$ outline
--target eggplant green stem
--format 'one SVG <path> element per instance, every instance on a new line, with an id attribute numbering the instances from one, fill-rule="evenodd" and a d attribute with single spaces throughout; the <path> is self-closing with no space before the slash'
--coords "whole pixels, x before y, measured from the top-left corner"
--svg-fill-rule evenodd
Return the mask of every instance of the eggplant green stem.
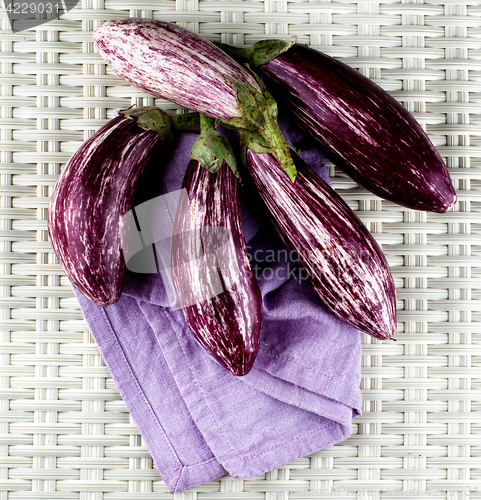
<path id="1" fill-rule="evenodd" d="M 169 141 L 173 138 L 174 132 L 174 128 L 171 116 L 166 113 L 159 108 L 154 106 L 147 106 L 143 107 L 129 108 L 119 112 L 119 115 L 130 119 L 137 120 L 137 125 L 144 130 L 151 130 L 157 133 L 164 138 L 165 141 Z"/>
<path id="2" fill-rule="evenodd" d="M 241 112 L 241 117 L 229 118 L 220 119 L 221 123 L 228 127 L 235 128 L 242 132 L 247 132 L 261 135 L 267 142 L 272 150 L 271 152 L 275 155 L 290 178 L 294 183 L 297 172 L 290 150 L 280 129 L 277 123 L 277 104 L 275 100 L 265 87 L 262 81 L 258 80 L 262 93 L 249 84 L 232 78 L 226 77 L 233 86 L 235 90 L 237 103 Z"/>
<path id="3" fill-rule="evenodd" d="M 215 123 L 213 119 L 203 114 L 199 114 L 199 122 L 201 130 L 201 132 L 214 132 L 215 130 Z"/>
<path id="4" fill-rule="evenodd" d="M 237 47 L 221 42 L 214 41 L 213 43 L 218 47 L 224 52 L 228 54 L 231 57 L 238 62 L 242 64 L 248 62 L 248 54 L 249 48 L 245 47 Z"/>
<path id="5" fill-rule="evenodd" d="M 200 127 L 200 114 L 196 112 L 188 112 L 190 113 L 178 114 L 172 115 L 172 121 L 174 126 L 176 130 L 197 129 Z"/>
<path id="6" fill-rule="evenodd" d="M 288 175 L 292 182 L 294 182 L 297 174 L 297 170 L 294 163 L 291 153 L 291 149 L 286 142 L 276 122 L 276 123 L 266 123 L 266 126 L 263 131 L 262 136 L 267 140 L 275 155 Z"/>
<path id="7" fill-rule="evenodd" d="M 253 133 L 246 131 L 242 131 L 240 134 L 240 145 L 241 159 L 245 167 L 247 164 L 247 151 L 252 150 L 259 154 L 268 153 L 272 153 L 272 150 L 267 142 L 261 135 L 257 133 Z"/>
<path id="8" fill-rule="evenodd" d="M 297 36 L 293 36 L 286 40 L 276 39 L 270 39 L 258 41 L 250 47 L 246 48 L 240 48 L 219 42 L 214 42 L 218 47 L 240 63 L 246 63 L 255 70 L 260 66 L 269 62 L 284 52 L 290 49 L 293 45 L 297 43 Z"/>
<path id="9" fill-rule="evenodd" d="M 230 79 L 236 91 L 236 99 L 242 114 L 242 119 L 221 120 L 227 126 L 232 126 L 244 131 L 261 135 L 268 143 L 273 153 L 277 158 L 290 178 L 294 183 L 297 171 L 292 158 L 290 150 L 277 124 L 277 103 L 258 76 L 253 73 L 261 89 L 261 93 L 250 85 L 239 81 Z M 293 36 L 286 40 L 274 39 L 262 40 L 247 48 L 240 48 L 217 42 L 216 45 L 233 58 L 248 68 L 256 69 L 272 60 L 291 48 L 297 41 L 297 37 Z"/>
<path id="10" fill-rule="evenodd" d="M 190 159 L 198 161 L 205 168 L 212 173 L 218 172 L 224 162 L 230 167 L 232 171 L 239 181 L 241 181 L 237 167 L 235 155 L 231 145 L 227 138 L 216 130 L 214 120 L 200 113 L 199 120 L 201 131 L 191 151 Z"/>
<path id="11" fill-rule="evenodd" d="M 164 134 L 171 138 L 175 130 L 198 130 L 200 126 L 200 114 L 196 112 L 190 112 L 183 114 L 169 115 L 158 107 L 154 106 L 149 106 L 137 107 L 133 105 L 128 108 L 118 111 L 118 115 L 132 119 L 136 119 L 139 127 L 148 130 L 152 130 L 164 136 Z"/>

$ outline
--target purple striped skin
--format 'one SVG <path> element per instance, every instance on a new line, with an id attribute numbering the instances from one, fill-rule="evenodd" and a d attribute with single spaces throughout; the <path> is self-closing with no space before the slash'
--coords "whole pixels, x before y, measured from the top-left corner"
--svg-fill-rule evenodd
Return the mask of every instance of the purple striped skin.
<path id="1" fill-rule="evenodd" d="M 456 202 L 456 196 L 447 168 L 439 154 L 419 124 L 405 108 L 376 84 L 345 64 L 314 49 L 295 44 L 290 49 L 258 68 L 259 73 L 278 101 L 286 106 L 300 126 L 318 140 L 328 158 L 357 182 L 376 195 L 408 208 L 442 213 L 450 210 Z"/>
<path id="2" fill-rule="evenodd" d="M 115 73 L 135 87 L 155 96 L 202 113 L 213 118 L 229 118 L 242 117 L 237 103 L 233 86 L 225 79 L 226 75 L 252 85 L 260 92 L 260 88 L 253 76 L 243 67 L 228 56 L 224 52 L 209 41 L 196 34 L 174 24 L 155 20 L 139 19 L 129 19 L 103 22 L 94 32 L 93 37 L 98 51 Z"/>
<path id="3" fill-rule="evenodd" d="M 127 274 L 127 270 L 121 247 L 121 216 L 132 208 L 134 192 L 137 181 L 145 166 L 150 154 L 164 143 L 164 139 L 156 132 L 139 129 L 135 120 L 118 116 L 103 126 L 83 144 L 71 158 L 59 177 L 50 200 L 48 216 L 48 232 L 55 253 L 72 284 L 87 298 L 98 305 L 106 306 L 119 300 Z"/>
<path id="4" fill-rule="evenodd" d="M 190 160 L 182 186 L 187 190 L 190 206 L 180 206 L 175 217 L 172 244 L 172 275 L 175 288 L 181 304 L 187 304 L 193 292 L 212 290 L 211 278 L 205 266 L 195 265 L 180 267 L 188 259 L 194 259 L 206 254 L 213 255 L 208 249 L 217 246 L 208 235 L 203 236 L 198 228 L 206 227 L 225 228 L 232 236 L 233 245 L 224 262 L 224 267 L 218 266 L 215 275 L 220 276 L 224 291 L 207 299 L 182 308 L 186 322 L 198 341 L 223 367 L 236 376 L 242 376 L 248 373 L 254 364 L 260 341 L 262 317 L 262 299 L 257 280 L 252 270 L 243 234 L 237 197 L 238 182 L 231 170 L 224 162 L 217 173 L 210 173 L 195 160 Z M 239 272 L 232 281 L 229 275 L 235 267 Z M 202 239 L 202 249 L 198 247 L 195 242 Z"/>
<path id="5" fill-rule="evenodd" d="M 297 256 L 301 270 L 318 296 L 336 316 L 357 328 L 379 339 L 389 338 L 396 332 L 396 296 L 394 283 L 386 258 L 367 228 L 337 193 L 295 154 L 294 158 L 298 173 L 295 183 L 291 182 L 273 155 L 266 153 L 257 153 L 249 149 L 247 153 L 247 166 L 256 187 L 266 205 L 271 218 L 287 248 Z"/>

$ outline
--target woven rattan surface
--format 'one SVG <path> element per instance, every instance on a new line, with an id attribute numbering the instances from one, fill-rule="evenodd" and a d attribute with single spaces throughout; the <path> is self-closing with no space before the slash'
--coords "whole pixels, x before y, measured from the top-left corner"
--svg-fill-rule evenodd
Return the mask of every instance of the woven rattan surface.
<path id="1" fill-rule="evenodd" d="M 276 500 L 322 498 L 466 498 L 481 495 L 481 0 L 358 0 L 284 1 L 148 0 L 81 0 L 72 11 L 35 29 L 12 33 L 5 10 L 0 11 L 1 156 L 0 217 L 1 260 L 0 385 L 0 500 L 99 500 L 200 499 Z M 121 107 L 155 104 L 171 112 L 176 107 L 131 88 L 106 67 L 92 44 L 92 30 L 101 20 L 130 17 L 154 17 L 180 24 L 210 39 L 246 46 L 263 38 L 297 35 L 299 40 L 342 60 L 366 74 L 404 104 L 424 126 L 449 167 L 459 200 L 454 211 L 446 214 L 423 213 L 404 209 L 370 194 L 330 165 L 333 185 L 361 217 L 384 248 L 397 285 L 399 329 L 394 341 L 363 337 L 363 379 L 364 415 L 354 421 L 353 435 L 344 442 L 258 477 L 239 482 L 228 476 L 174 495 L 168 492 L 100 356 L 64 274 L 56 260 L 47 237 L 46 220 L 49 195 L 63 165 L 80 144 Z"/>

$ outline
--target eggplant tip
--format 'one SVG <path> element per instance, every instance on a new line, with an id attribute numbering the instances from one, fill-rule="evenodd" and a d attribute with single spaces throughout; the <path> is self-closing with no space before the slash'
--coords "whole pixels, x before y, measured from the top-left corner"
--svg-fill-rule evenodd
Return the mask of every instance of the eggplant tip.
<path id="1" fill-rule="evenodd" d="M 251 356 L 246 357 L 244 355 L 242 360 L 236 359 L 229 360 L 229 363 L 224 360 L 217 359 L 222 362 L 220 364 L 228 371 L 235 376 L 240 377 L 244 376 L 248 374 L 252 368 L 256 357 L 255 355 Z"/>
<path id="2" fill-rule="evenodd" d="M 77 285 L 75 285 L 78 291 L 86 298 L 90 301 L 97 305 L 102 307 L 106 307 L 111 305 L 119 301 L 121 293 L 117 293 L 113 295 L 102 296 L 94 295 L 83 289 Z"/>
<path id="3" fill-rule="evenodd" d="M 438 210 L 432 210 L 441 213 L 446 213 L 452 211 L 457 202 L 457 195 L 453 192 L 452 201 L 448 202 L 443 205 L 440 206 Z"/>
<path id="4" fill-rule="evenodd" d="M 454 198 L 454 200 L 450 203 L 446 211 L 447 212 L 451 211 L 454 207 L 457 201 L 457 196 L 455 193 Z"/>
<path id="5" fill-rule="evenodd" d="M 232 369 L 229 367 L 227 367 L 228 371 L 237 377 L 241 377 L 246 375 L 250 372 L 251 368 L 252 367 L 237 367 Z"/>
<path id="6" fill-rule="evenodd" d="M 397 323 L 395 315 L 391 322 L 382 326 L 375 330 L 365 330 L 366 333 L 372 336 L 381 340 L 386 340 L 391 338 L 397 331 Z"/>

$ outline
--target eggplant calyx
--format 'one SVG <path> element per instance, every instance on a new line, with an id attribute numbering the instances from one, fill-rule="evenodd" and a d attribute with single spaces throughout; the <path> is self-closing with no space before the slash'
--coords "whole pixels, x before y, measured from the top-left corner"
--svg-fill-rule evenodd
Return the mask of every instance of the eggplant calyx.
<path id="1" fill-rule="evenodd" d="M 154 106 L 143 106 L 145 107 L 131 108 L 119 112 L 119 116 L 125 117 L 131 119 L 136 120 L 139 127 L 145 130 L 151 130 L 163 137 L 165 141 L 169 141 L 173 138 L 174 132 L 174 127 L 170 116 L 159 108 Z"/>
<path id="2" fill-rule="evenodd" d="M 234 152 L 229 140 L 223 135 L 215 130 L 215 124 L 212 119 L 200 113 L 200 121 L 201 131 L 199 136 L 193 146 L 190 155 L 190 159 L 198 161 L 205 169 L 212 173 L 218 172 L 224 162 L 230 167 L 237 179 L 241 182 L 240 175 L 238 171 Z"/>
<path id="3" fill-rule="evenodd" d="M 241 148 L 243 151 L 249 149 L 255 152 L 260 154 L 265 153 L 273 153 L 272 149 L 269 144 L 262 135 L 255 132 L 249 132 L 245 131 L 241 133 L 240 144 L 241 142 Z"/>
<path id="4" fill-rule="evenodd" d="M 240 135 L 240 144 L 241 154 L 242 160 L 244 165 L 246 165 L 246 159 L 247 151 L 251 150 L 259 154 L 270 153 L 268 154 L 273 154 L 273 151 L 269 144 L 262 135 L 252 132 L 243 131 Z M 289 143 L 287 143 L 288 148 L 295 153 L 298 154 L 301 152 L 301 149 L 296 147 Z"/>
<path id="5" fill-rule="evenodd" d="M 260 66 L 266 64 L 291 48 L 295 44 L 297 43 L 297 36 L 292 36 L 286 40 L 276 39 L 262 40 L 257 42 L 246 51 L 246 58 L 250 66 L 256 69 Z"/>
<path id="6" fill-rule="evenodd" d="M 241 155 L 242 161 L 245 167 L 247 160 L 247 151 L 250 150 L 260 154 L 267 153 L 273 153 L 272 149 L 267 142 L 259 133 L 253 132 L 244 131 L 240 133 L 240 143 Z"/>
<path id="7" fill-rule="evenodd" d="M 277 103 L 275 99 L 265 87 L 261 80 L 254 74 L 262 90 L 262 93 L 249 84 L 226 76 L 235 90 L 237 103 L 242 115 L 241 118 L 226 118 L 219 120 L 223 125 L 242 131 L 259 134 L 267 141 L 273 152 L 292 181 L 294 182 L 297 172 L 288 146 L 282 133 L 277 123 Z"/>

